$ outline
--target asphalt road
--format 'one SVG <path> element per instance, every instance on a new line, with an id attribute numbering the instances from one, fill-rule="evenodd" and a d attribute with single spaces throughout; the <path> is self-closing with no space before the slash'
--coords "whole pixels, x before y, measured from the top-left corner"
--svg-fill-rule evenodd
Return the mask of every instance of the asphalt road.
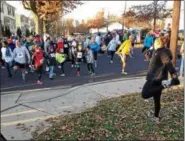
<path id="1" fill-rule="evenodd" d="M 135 51 L 134 58 L 128 58 L 127 66 L 126 71 L 129 73 L 126 75 L 122 75 L 121 72 L 121 65 L 119 56 L 116 55 L 114 59 L 114 63 L 110 65 L 110 58 L 108 58 L 107 54 L 103 54 L 98 57 L 98 66 L 95 70 L 96 75 L 92 77 L 87 74 L 87 68 L 86 64 L 82 64 L 81 69 L 81 76 L 76 76 L 76 68 L 71 68 L 71 66 L 70 62 L 67 62 L 64 67 L 66 73 L 66 77 L 61 77 L 60 74 L 60 69 L 56 66 L 55 69 L 56 76 L 54 80 L 50 80 L 48 75 L 45 71 L 42 80 L 45 83 L 42 85 L 38 85 L 36 84 L 37 78 L 37 74 L 33 73 L 28 73 L 26 76 L 26 81 L 24 84 L 22 81 L 20 72 L 16 74 L 17 75 L 13 78 L 8 78 L 7 75 L 6 69 L 1 69 L 1 92 L 18 91 L 29 90 L 46 88 L 50 88 L 62 86 L 66 86 L 73 87 L 79 85 L 95 82 L 99 82 L 114 79 L 126 77 L 130 78 L 131 77 L 143 76 L 146 75 L 147 65 L 148 67 L 148 62 L 144 62 L 144 57 L 141 52 L 141 48 L 135 48 L 134 53 Z"/>

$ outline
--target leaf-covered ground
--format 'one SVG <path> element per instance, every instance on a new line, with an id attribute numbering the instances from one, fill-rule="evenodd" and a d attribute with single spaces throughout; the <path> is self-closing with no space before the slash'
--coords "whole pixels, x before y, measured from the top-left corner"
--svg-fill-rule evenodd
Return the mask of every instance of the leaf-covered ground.
<path id="1" fill-rule="evenodd" d="M 108 100 L 102 101 L 95 107 L 91 109 L 89 109 L 82 113 L 61 117 L 54 118 L 49 120 L 51 122 L 52 126 L 43 133 L 39 135 L 35 132 L 32 137 L 37 140 L 85 140 L 89 139 L 102 140 L 149 140 L 184 140 L 184 90 L 183 89 L 172 92 L 164 93 L 162 96 L 162 106 L 161 113 L 162 121 L 160 124 L 156 124 L 150 120 L 150 119 L 147 115 L 148 111 L 153 110 L 153 101 L 151 98 L 148 103 L 144 101 L 139 94 L 133 94 L 112 99 Z"/>

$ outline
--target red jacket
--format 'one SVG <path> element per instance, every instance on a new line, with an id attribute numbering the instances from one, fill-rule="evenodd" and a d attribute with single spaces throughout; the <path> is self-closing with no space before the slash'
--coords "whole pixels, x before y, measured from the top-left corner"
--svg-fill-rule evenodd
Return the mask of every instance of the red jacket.
<path id="1" fill-rule="evenodd" d="M 58 42 L 57 45 L 56 52 L 60 52 L 61 54 L 61 51 L 64 47 L 64 43 L 62 42 Z"/>
<path id="2" fill-rule="evenodd" d="M 35 52 L 33 55 L 34 64 L 35 68 L 42 66 L 44 62 L 44 58 L 43 51 L 41 50 L 38 51 L 40 52 Z"/>

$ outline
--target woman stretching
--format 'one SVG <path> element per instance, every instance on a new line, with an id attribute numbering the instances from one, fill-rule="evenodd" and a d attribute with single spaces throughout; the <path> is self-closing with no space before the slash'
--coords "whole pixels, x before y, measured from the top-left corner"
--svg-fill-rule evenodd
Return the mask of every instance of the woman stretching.
<path id="1" fill-rule="evenodd" d="M 126 75 L 128 73 L 126 72 L 125 71 L 127 58 L 130 54 L 130 49 L 132 45 L 131 43 L 132 39 L 131 35 L 130 37 L 129 35 L 129 39 L 123 42 L 123 43 L 119 48 L 116 53 L 117 54 L 121 57 L 122 65 L 122 74 Z"/>

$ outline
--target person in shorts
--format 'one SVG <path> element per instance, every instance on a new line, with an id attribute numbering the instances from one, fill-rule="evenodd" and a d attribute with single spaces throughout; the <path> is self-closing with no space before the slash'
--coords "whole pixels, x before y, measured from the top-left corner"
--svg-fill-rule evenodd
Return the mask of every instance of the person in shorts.
<path id="1" fill-rule="evenodd" d="M 13 58 L 15 63 L 13 68 L 15 71 L 19 69 L 21 69 L 22 73 L 22 79 L 24 83 L 25 81 L 25 76 L 26 72 L 25 74 L 26 68 L 26 64 L 31 62 L 29 61 L 31 60 L 29 52 L 25 46 L 21 45 L 21 44 L 20 40 L 17 40 L 16 43 L 16 47 L 13 52 Z"/>

